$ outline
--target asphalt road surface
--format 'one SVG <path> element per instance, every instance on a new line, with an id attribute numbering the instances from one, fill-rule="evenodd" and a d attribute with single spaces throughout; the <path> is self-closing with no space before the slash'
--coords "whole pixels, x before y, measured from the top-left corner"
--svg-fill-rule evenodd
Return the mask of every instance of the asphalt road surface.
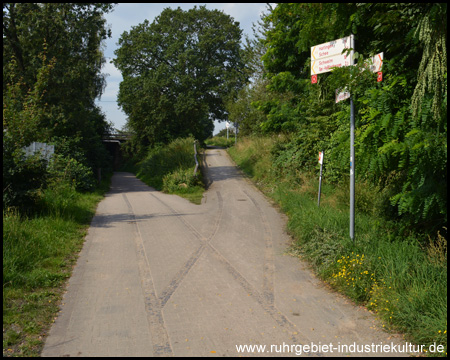
<path id="1" fill-rule="evenodd" d="M 388 352 L 391 345 L 405 344 L 400 338 L 382 331 L 374 316 L 363 308 L 354 305 L 329 289 L 313 276 L 305 263 L 285 253 L 290 241 L 285 231 L 286 220 L 249 181 L 243 178 L 223 149 L 207 150 L 206 158 L 209 187 L 201 205 L 195 205 L 180 197 L 155 191 L 129 173 L 114 173 L 110 192 L 99 204 L 61 305 L 61 310 L 48 336 L 42 356 L 298 356 L 301 351 L 303 356 L 384 356 L 408 355 Z M 266 345 L 257 349 L 242 346 Z"/>

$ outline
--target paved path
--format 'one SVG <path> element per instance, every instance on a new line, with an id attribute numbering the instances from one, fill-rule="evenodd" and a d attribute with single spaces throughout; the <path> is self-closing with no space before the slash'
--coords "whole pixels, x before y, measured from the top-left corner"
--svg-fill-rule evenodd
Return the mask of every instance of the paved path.
<path id="1" fill-rule="evenodd" d="M 349 355 L 349 351 L 338 354 L 338 345 L 363 345 L 400 343 L 378 328 L 372 315 L 325 288 L 298 259 L 284 254 L 290 239 L 284 231 L 285 220 L 251 184 L 240 175 L 224 150 L 207 151 L 207 170 L 210 185 L 200 206 L 179 197 L 155 191 L 128 173 L 115 173 L 110 191 L 99 205 L 61 306 L 61 311 L 48 336 L 42 356 L 210 356 L 289 355 L 287 345 L 332 344 L 335 348 L 303 355 Z M 267 345 L 264 353 L 238 352 L 235 345 Z"/>

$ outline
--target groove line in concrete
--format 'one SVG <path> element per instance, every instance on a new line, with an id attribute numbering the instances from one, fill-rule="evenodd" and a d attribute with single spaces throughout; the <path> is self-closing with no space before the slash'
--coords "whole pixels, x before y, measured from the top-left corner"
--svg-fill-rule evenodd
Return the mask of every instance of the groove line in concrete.
<path id="1" fill-rule="evenodd" d="M 138 261 L 138 265 L 144 297 L 145 306 L 152 339 L 152 343 L 155 356 L 172 356 L 173 354 L 169 339 L 169 338 L 162 314 L 162 309 L 160 300 L 157 298 L 148 260 L 140 231 L 132 206 L 124 192 L 122 196 L 128 208 L 130 217 L 134 225 L 136 236 L 134 237 Z"/>
<path id="2" fill-rule="evenodd" d="M 170 298 L 176 290 L 203 253 L 206 244 L 213 239 L 218 230 L 223 213 L 223 200 L 219 190 L 217 192 L 219 211 L 212 233 L 207 239 L 200 234 L 200 232 L 184 219 L 185 218 L 169 205 L 158 197 L 150 193 L 148 194 L 168 208 L 190 231 L 193 235 L 203 242 L 201 246 L 194 252 L 169 283 L 168 287 L 164 290 L 159 298 L 161 308 L 164 308 Z"/>
<path id="3" fill-rule="evenodd" d="M 273 238 L 271 230 L 269 224 L 265 215 L 260 206 L 256 201 L 246 190 L 242 190 L 244 193 L 251 201 L 257 210 L 263 225 L 264 236 L 265 246 L 265 256 L 263 270 L 263 293 L 266 300 L 269 304 L 274 304 L 274 275 L 275 267 L 274 269 L 273 248 Z"/>

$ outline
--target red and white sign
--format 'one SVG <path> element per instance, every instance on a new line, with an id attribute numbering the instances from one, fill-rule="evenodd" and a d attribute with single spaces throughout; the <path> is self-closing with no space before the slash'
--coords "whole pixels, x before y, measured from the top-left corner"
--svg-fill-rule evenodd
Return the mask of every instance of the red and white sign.
<path id="1" fill-rule="evenodd" d="M 318 160 L 319 164 L 321 164 L 322 166 L 323 162 L 323 152 L 319 152 L 319 159 Z"/>
<path id="2" fill-rule="evenodd" d="M 311 48 L 311 59 L 316 60 L 333 56 L 341 55 L 344 50 L 350 48 L 351 35 L 347 37 L 335 40 L 315 46 Z"/>
<path id="3" fill-rule="evenodd" d="M 317 75 L 312 75 L 311 78 L 311 82 L 312 84 L 316 84 L 317 82 Z"/>
<path id="4" fill-rule="evenodd" d="M 319 74 L 331 71 L 335 68 L 352 65 L 352 57 L 345 54 L 341 54 L 343 55 L 338 55 L 327 58 L 322 59 L 313 61 L 311 67 L 311 74 Z"/>
<path id="5" fill-rule="evenodd" d="M 381 82 L 383 77 L 382 74 L 384 74 L 380 71 L 379 73 L 378 71 L 377 78 L 377 82 Z"/>
<path id="6" fill-rule="evenodd" d="M 343 50 L 350 49 L 351 45 L 352 35 L 347 37 L 335 40 L 315 46 L 311 48 L 311 75 L 313 75 L 331 71 L 337 67 L 348 66 L 353 64 L 353 50 L 348 53 Z"/>
<path id="7" fill-rule="evenodd" d="M 370 70 L 373 72 L 380 72 L 381 70 L 382 65 L 384 56 L 384 53 L 382 52 L 378 54 L 377 54 L 371 58 L 371 65 L 369 65 Z"/>
<path id="8" fill-rule="evenodd" d="M 336 91 L 335 102 L 337 103 L 339 102 L 347 99 L 350 98 L 350 93 L 347 91 L 340 91 L 340 89 L 337 89 Z"/>

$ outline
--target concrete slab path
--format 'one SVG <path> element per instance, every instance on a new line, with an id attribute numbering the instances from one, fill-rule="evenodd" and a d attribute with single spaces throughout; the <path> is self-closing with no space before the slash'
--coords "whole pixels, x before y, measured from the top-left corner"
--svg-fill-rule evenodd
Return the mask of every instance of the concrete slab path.
<path id="1" fill-rule="evenodd" d="M 284 254 L 290 241 L 285 231 L 286 220 L 249 181 L 243 178 L 224 150 L 215 149 L 206 151 L 207 175 L 210 185 L 201 205 L 195 205 L 180 197 L 155 191 L 129 173 L 114 173 L 110 192 L 99 204 L 63 300 L 60 313 L 52 327 L 41 356 L 298 356 L 301 350 L 303 356 L 391 356 L 409 354 L 382 352 L 380 347 L 405 344 L 399 338 L 383 332 L 373 315 L 326 288 L 299 259 Z"/>

